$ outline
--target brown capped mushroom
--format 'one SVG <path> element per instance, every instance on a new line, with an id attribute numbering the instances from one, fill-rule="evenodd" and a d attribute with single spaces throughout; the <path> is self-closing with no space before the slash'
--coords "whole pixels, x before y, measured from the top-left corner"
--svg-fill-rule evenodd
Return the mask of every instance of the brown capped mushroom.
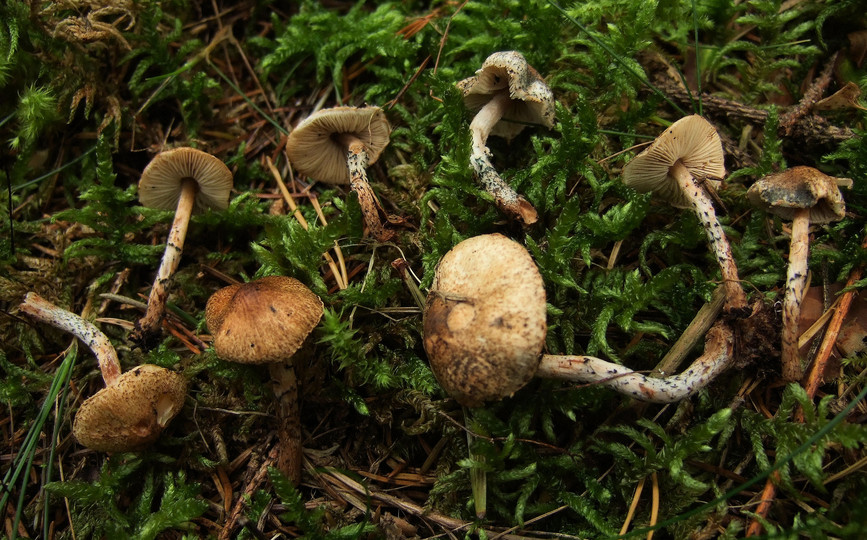
<path id="1" fill-rule="evenodd" d="M 470 125 L 473 141 L 471 163 L 485 190 L 493 196 L 496 204 L 508 214 L 519 219 L 527 226 L 538 221 L 538 215 L 534 207 L 524 198 L 516 193 L 500 176 L 489 160 L 490 152 L 486 144 L 489 135 L 498 135 L 510 140 L 528 124 L 541 124 L 549 128 L 554 124 L 554 99 L 552 93 L 538 72 L 528 64 L 523 55 L 516 51 L 500 51 L 489 56 L 475 75 L 456 83 L 464 96 L 464 102 L 469 109 L 477 112 Z"/>
<path id="2" fill-rule="evenodd" d="M 163 429 L 183 407 L 186 390 L 186 382 L 183 376 L 158 366 L 145 364 L 122 374 L 115 350 L 106 336 L 93 325 L 75 314 L 54 305 L 33 293 L 28 293 L 20 307 L 21 311 L 40 321 L 71 333 L 88 345 L 96 356 L 106 387 L 84 402 L 76 414 L 73 426 L 73 434 L 81 444 L 94 450 L 110 452 L 122 452 L 139 450 L 156 440 Z"/>
<path id="3" fill-rule="evenodd" d="M 291 358 L 322 318 L 323 306 L 321 299 L 294 278 L 273 276 L 246 283 L 231 285 L 219 290 L 211 296 L 206 307 L 206 324 L 214 336 L 213 346 L 218 357 L 228 361 L 246 364 L 268 364 L 272 378 L 279 420 L 278 434 L 280 446 L 278 468 L 297 484 L 300 480 L 302 459 L 301 429 L 296 376 Z"/>
<path id="4" fill-rule="evenodd" d="M 798 344 L 798 327 L 802 301 L 807 282 L 809 247 L 809 224 L 825 224 L 843 219 L 845 215 L 845 204 L 838 186 L 839 179 L 827 175 L 811 167 L 798 166 L 779 173 L 769 175 L 755 182 L 747 192 L 748 199 L 756 207 L 785 219 L 792 221 L 789 261 L 783 310 L 782 353 L 781 357 L 783 378 L 787 381 L 801 380 L 803 372 Z"/>
<path id="5" fill-rule="evenodd" d="M 326 183 L 347 184 L 357 193 L 365 222 L 376 241 L 386 241 L 393 236 L 394 231 L 387 229 L 381 218 L 390 219 L 376 197 L 367 179 L 366 167 L 375 162 L 389 142 L 391 129 L 383 111 L 378 107 L 337 107 L 321 110 L 310 116 L 293 129 L 287 140 L 286 152 L 294 167 L 303 174 Z"/>
<path id="6" fill-rule="evenodd" d="M 652 192 L 678 208 L 692 208 L 703 226 L 719 265 L 726 294 L 724 310 L 728 316 L 735 318 L 747 317 L 750 313 L 745 293 L 740 284 L 736 265 L 726 236 L 716 216 L 711 200 L 701 183 L 708 182 L 714 188 L 725 175 L 723 147 L 718 133 L 708 121 L 696 114 L 680 119 L 663 132 L 650 146 L 626 165 L 622 171 L 624 183 L 640 192 Z"/>
<path id="7" fill-rule="evenodd" d="M 159 333 L 159 326 L 165 314 L 167 297 L 167 284 L 179 265 L 190 218 L 194 211 L 203 211 L 207 209 L 222 210 L 226 208 L 233 183 L 232 173 L 218 158 L 197 149 L 183 147 L 161 152 L 149 163 L 143 172 L 139 184 L 139 200 L 143 206 L 167 210 L 175 209 L 175 216 L 167 241 L 165 252 L 149 295 L 146 313 L 136 324 L 136 329 L 129 338 L 134 342 L 148 349 Z"/>
<path id="8" fill-rule="evenodd" d="M 144 364 L 122 374 L 117 380 L 83 402 L 73 421 L 73 435 L 82 445 L 95 450 L 109 452 L 123 452 L 139 450 L 155 441 L 161 432 L 183 407 L 186 391 L 186 381 L 182 375 L 156 365 Z"/>
<path id="9" fill-rule="evenodd" d="M 519 244 L 498 234 L 470 238 L 460 243 L 444 256 L 437 269 L 428 298 L 424 319 L 424 346 L 434 373 L 445 390 L 461 404 L 476 406 L 510 396 L 535 376 L 605 385 L 618 392 L 643 401 L 666 403 L 684 399 L 704 387 L 730 365 L 733 358 L 733 332 L 725 322 L 716 323 L 707 334 L 704 353 L 682 374 L 653 379 L 623 366 L 590 356 L 540 355 L 546 334 L 545 295 L 541 276 L 528 252 Z"/>

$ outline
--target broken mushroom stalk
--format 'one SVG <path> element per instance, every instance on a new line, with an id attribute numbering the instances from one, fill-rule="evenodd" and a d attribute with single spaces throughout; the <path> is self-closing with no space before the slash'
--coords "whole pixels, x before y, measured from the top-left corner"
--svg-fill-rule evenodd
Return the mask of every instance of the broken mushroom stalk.
<path id="1" fill-rule="evenodd" d="M 327 183 L 338 184 L 349 184 L 351 189 L 357 193 L 364 220 L 372 235 L 378 242 L 386 242 L 396 234 L 390 226 L 402 223 L 402 219 L 389 215 L 383 208 L 369 184 L 366 170 L 368 165 L 375 162 L 389 142 L 391 128 L 382 110 L 378 107 L 364 107 L 337 107 L 321 110 L 310 116 L 293 129 L 287 140 L 286 152 L 295 169 L 307 176 Z"/>
<path id="2" fill-rule="evenodd" d="M 127 372 L 122 373 L 115 349 L 105 335 L 92 324 L 75 314 L 53 305 L 31 291 L 20 306 L 21 311 L 37 320 L 73 334 L 90 348 L 95 355 L 106 386 L 82 403 L 75 416 L 72 431 L 76 439 L 84 446 L 97 451 L 114 452 L 123 452 L 140 450 L 155 441 L 161 432 L 183 407 L 186 391 L 186 381 L 183 376 L 161 367 L 148 364 L 138 366 Z"/>
<path id="3" fill-rule="evenodd" d="M 190 219 L 193 212 L 209 209 L 222 210 L 226 208 L 233 183 L 232 173 L 218 158 L 197 149 L 183 147 L 161 152 L 147 166 L 143 172 L 139 184 L 139 198 L 142 205 L 148 207 L 176 211 L 167 240 L 164 254 L 149 296 L 145 315 L 138 321 L 130 340 L 148 350 L 159 335 L 161 321 L 165 315 L 168 292 L 167 286 L 172 276 L 179 266 Z"/>
<path id="4" fill-rule="evenodd" d="M 607 386 L 618 392 L 643 401 L 666 403 L 682 400 L 701 390 L 729 366 L 733 358 L 734 334 L 726 321 L 717 322 L 707 334 L 704 353 L 679 375 L 655 378 L 640 374 L 624 366 L 589 356 L 541 355 L 546 333 L 545 292 L 541 276 L 530 255 L 521 245 L 499 234 L 473 237 L 460 243 L 444 256 L 436 270 L 424 315 L 424 345 L 433 371 L 443 388 L 462 405 L 472 407 L 511 396 L 534 376 L 546 377 Z"/>
<path id="5" fill-rule="evenodd" d="M 754 206 L 792 222 L 790 247 L 783 308 L 783 321 L 781 355 L 782 378 L 789 382 L 800 380 L 804 374 L 798 344 L 798 331 L 802 301 L 805 292 L 808 274 L 809 240 L 809 224 L 819 225 L 841 220 L 845 215 L 845 204 L 837 184 L 850 180 L 831 177 L 811 167 L 798 166 L 779 173 L 771 174 L 755 182 L 747 192 L 748 199 Z"/>
<path id="6" fill-rule="evenodd" d="M 512 187 L 504 181 L 490 161 L 490 151 L 486 145 L 488 137 L 493 134 L 510 139 L 519 133 L 526 124 L 541 124 L 549 128 L 554 124 L 554 101 L 552 93 L 538 72 L 529 65 L 521 53 L 514 51 L 500 51 L 489 56 L 475 75 L 456 83 L 464 96 L 464 102 L 469 109 L 477 112 L 470 125 L 472 136 L 472 152 L 470 161 L 475 173 L 483 187 L 494 199 L 495 203 L 509 216 L 517 218 L 525 225 L 534 224 L 538 219 L 537 210 L 522 196 L 518 195 Z"/>
<path id="7" fill-rule="evenodd" d="M 209 298 L 206 307 L 206 324 L 214 336 L 213 347 L 218 357 L 224 360 L 244 364 L 268 365 L 277 405 L 279 451 L 276 467 L 296 484 L 300 483 L 302 459 L 301 421 L 297 379 L 292 358 L 321 319 L 323 312 L 323 304 L 320 298 L 295 279 L 281 276 L 272 276 L 241 284 L 236 284 L 220 289 Z"/>
<path id="8" fill-rule="evenodd" d="M 751 313 L 744 290 L 741 286 L 730 245 L 715 212 L 711 199 L 705 191 L 704 182 L 715 188 L 725 175 L 724 154 L 720 137 L 712 125 L 700 116 L 692 115 L 678 120 L 665 131 L 645 150 L 626 165 L 623 170 L 623 183 L 641 192 L 652 192 L 678 208 L 692 208 L 704 228 L 715 257 L 719 265 L 726 296 L 724 311 L 730 318 L 746 318 Z"/>

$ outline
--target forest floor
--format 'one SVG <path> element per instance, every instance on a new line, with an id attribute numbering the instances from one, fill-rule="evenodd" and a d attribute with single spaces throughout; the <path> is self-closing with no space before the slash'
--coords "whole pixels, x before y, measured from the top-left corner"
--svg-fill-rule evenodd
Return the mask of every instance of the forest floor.
<path id="1" fill-rule="evenodd" d="M 361 2 L 7 1 L 0 5 L 0 230 L 0 397 L 7 412 L 0 420 L 2 533 L 11 538 L 456 538 L 730 538 L 747 536 L 864 538 L 867 533 L 867 357 L 864 352 L 867 174 L 863 88 L 867 87 L 867 19 L 863 1 L 591 0 L 576 3 L 535 0 Z M 492 232 L 504 234 L 530 253 L 545 289 L 546 355 L 592 355 L 643 374 L 675 371 L 710 355 L 714 332 L 730 335 L 732 346 L 719 355 L 727 368 L 705 387 L 671 403 L 647 403 L 617 392 L 617 378 L 592 382 L 534 378 L 510 397 L 467 408 L 446 393 L 429 365 L 422 310 L 443 294 L 431 288 L 438 261 L 460 241 Z M 277 469 L 279 415 L 268 369 L 218 359 L 205 318 L 208 298 L 222 287 L 274 275 L 294 277 L 323 299 L 324 315 L 292 360 L 298 381 L 303 464 L 297 486 Z M 89 345 L 28 316 L 19 307 L 29 291 L 94 323 L 109 338 L 124 371 L 149 363 L 180 373 L 188 388 L 183 406 L 155 443 L 138 452 L 101 452 L 84 447 L 71 432 L 81 404 L 105 385 Z M 178 270 L 168 284 L 168 314 L 150 344 L 132 340 L 159 265 L 175 213 L 140 205 L 138 180 L 155 155 L 175 147 L 194 147 L 218 157 L 234 176 L 227 209 L 200 211 L 191 220 Z M 692 114 L 704 116 L 721 139 L 725 171 L 693 182 L 714 206 L 740 276 L 726 287 L 697 213 L 624 185 L 624 166 L 676 121 Z M 472 172 L 471 112 L 456 83 L 475 74 L 489 54 L 520 51 L 552 91 L 553 101 L 547 119 L 505 123 L 512 137 L 490 136 L 489 163 L 538 215 L 532 224 L 500 208 Z M 323 107 L 380 106 L 391 127 L 390 142 L 366 172 L 388 222 L 383 235 L 365 226 L 357 191 L 300 173 L 287 155 L 289 132 Z M 799 166 L 815 167 L 841 187 L 846 209 L 836 222 L 809 226 L 808 289 L 797 329 L 802 376 L 783 377 L 781 347 L 792 222 L 752 206 L 746 191 L 761 178 Z M 749 299 L 744 314 L 731 313 L 720 294 L 742 289 Z"/>

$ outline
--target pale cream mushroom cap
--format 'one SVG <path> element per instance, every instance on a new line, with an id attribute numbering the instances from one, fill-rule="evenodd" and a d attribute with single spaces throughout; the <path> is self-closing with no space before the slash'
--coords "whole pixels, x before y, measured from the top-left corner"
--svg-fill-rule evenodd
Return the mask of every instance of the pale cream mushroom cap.
<path id="1" fill-rule="evenodd" d="M 193 211 L 202 212 L 208 209 L 222 210 L 227 208 L 230 194 L 233 184 L 233 177 L 231 172 L 221 160 L 208 153 L 190 147 L 181 147 L 162 152 L 155 156 L 145 168 L 139 182 L 139 200 L 143 206 L 160 209 L 175 210 L 181 193 L 182 179 L 191 178 L 197 182 L 198 187 Z"/>
<path id="2" fill-rule="evenodd" d="M 697 115 L 691 115 L 678 120 L 656 138 L 652 144 L 624 167 L 622 177 L 624 183 L 640 192 L 651 192 L 667 201 L 673 206 L 679 208 L 690 208 L 691 204 L 677 183 L 669 174 L 670 168 L 679 160 L 696 180 L 707 180 L 713 187 L 717 187 L 725 175 L 724 160 L 724 153 L 721 140 L 716 130 L 707 120 Z"/>
<path id="3" fill-rule="evenodd" d="M 492 95 L 501 92 L 507 92 L 512 100 L 502 117 L 503 121 L 498 122 L 491 130 L 491 134 L 510 139 L 517 135 L 527 124 L 541 124 L 549 128 L 553 126 L 555 113 L 553 94 L 538 72 L 528 64 L 523 55 L 516 51 L 500 51 L 489 56 L 475 75 L 458 82 L 457 87 L 463 93 L 465 106 L 472 111 L 478 111 L 489 101 Z"/>
<path id="4" fill-rule="evenodd" d="M 296 352 L 321 319 L 323 312 L 322 300 L 299 281 L 289 277 L 272 276 L 246 283 L 231 285 L 219 290 L 210 297 L 206 306 L 206 324 L 214 336 L 213 346 L 218 357 L 228 361 L 247 364 L 266 364 L 284 361 Z"/>
<path id="5" fill-rule="evenodd" d="M 753 206 L 791 221 L 798 209 L 810 209 L 809 222 L 815 224 L 825 224 L 843 219 L 845 215 L 845 204 L 838 186 L 838 179 L 827 175 L 814 168 L 805 166 L 797 166 L 778 173 L 768 175 L 755 182 L 746 193 Z"/>
<path id="6" fill-rule="evenodd" d="M 445 255 L 438 265 L 427 301 L 424 317 L 424 346 L 436 377 L 445 390 L 460 403 L 467 406 L 478 406 L 487 401 L 498 400 L 512 395 L 532 378 L 539 363 L 546 336 L 546 297 L 542 278 L 531 256 L 523 246 L 499 233 L 475 237 L 461 242 Z"/>
<path id="7" fill-rule="evenodd" d="M 98 392 L 83 403 L 76 414 L 73 424 L 73 435 L 84 446 L 97 451 L 122 452 L 139 450 L 155 441 L 163 429 L 182 408 L 186 394 L 186 380 L 182 375 L 156 365 L 144 364 L 124 373 L 112 384 Z"/>
<path id="8" fill-rule="evenodd" d="M 369 164 L 376 162 L 382 151 L 389 144 L 391 128 L 383 111 L 379 107 L 369 106 L 367 107 L 336 107 L 318 111 L 300 123 L 289 135 L 286 146 L 286 152 L 294 168 L 301 173 L 316 180 L 333 184 L 349 184 L 350 178 L 347 162 L 347 147 L 336 138 L 341 134 L 349 134 L 363 141 Z"/>

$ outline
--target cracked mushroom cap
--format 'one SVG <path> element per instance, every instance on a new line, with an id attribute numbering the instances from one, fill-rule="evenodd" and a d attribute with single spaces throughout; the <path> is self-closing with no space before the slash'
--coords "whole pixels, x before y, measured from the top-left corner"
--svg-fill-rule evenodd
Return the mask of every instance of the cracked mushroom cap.
<path id="1" fill-rule="evenodd" d="M 690 208 L 691 204 L 668 171 L 679 159 L 696 180 L 707 179 L 715 188 L 720 184 L 719 180 L 725 176 L 724 153 L 721 140 L 715 128 L 707 120 L 697 115 L 691 115 L 678 120 L 662 133 L 651 145 L 627 164 L 623 169 L 622 178 L 624 183 L 642 193 L 652 192 L 678 208 Z"/>
<path id="2" fill-rule="evenodd" d="M 461 242 L 445 255 L 439 264 L 427 299 L 424 317 L 424 346 L 434 373 L 444 389 L 462 405 L 478 406 L 487 401 L 499 400 L 512 395 L 532 378 L 538 366 L 546 335 L 546 298 L 542 278 L 531 256 L 523 246 L 499 233 L 475 237 Z"/>
<path id="3" fill-rule="evenodd" d="M 340 134 L 350 134 L 363 142 L 368 156 L 368 163 L 373 164 L 389 142 L 391 129 L 383 111 L 379 107 L 369 106 L 367 107 L 337 107 L 321 110 L 305 119 L 289 134 L 286 146 L 286 152 L 295 169 L 305 175 L 320 181 L 333 184 L 349 184 L 350 178 L 347 163 L 347 149 L 345 144 L 337 139 Z"/>
<path id="4" fill-rule="evenodd" d="M 792 220 L 798 209 L 810 209 L 809 219 L 810 223 L 825 224 L 843 219 L 845 215 L 845 204 L 838 186 L 838 180 L 850 180 L 831 177 L 814 168 L 805 166 L 797 166 L 778 173 L 768 175 L 755 182 L 747 192 L 747 197 L 754 206 L 787 220 Z"/>
<path id="5" fill-rule="evenodd" d="M 489 56 L 475 75 L 457 83 L 458 89 L 463 93 L 465 106 L 472 111 L 478 111 L 489 101 L 492 95 L 502 92 L 508 92 L 512 102 L 503 115 L 504 122 L 499 122 L 493 127 L 491 134 L 510 139 L 517 135 L 527 124 L 541 124 L 549 128 L 553 127 L 555 111 L 553 94 L 538 72 L 528 64 L 523 55 L 516 51 L 500 51 Z"/>
<path id="6" fill-rule="evenodd" d="M 161 432 L 182 408 L 186 394 L 186 380 L 182 375 L 156 365 L 144 364 L 124 373 L 112 384 L 98 392 L 83 403 L 76 414 L 73 425 L 73 434 L 82 445 L 94 450 L 109 452 L 123 452 L 140 450 L 155 441 Z"/>
<path id="7" fill-rule="evenodd" d="M 206 324 L 214 336 L 213 346 L 218 357 L 228 361 L 247 364 L 267 364 L 285 360 L 296 352 L 321 319 L 323 312 L 323 304 L 320 298 L 297 280 L 289 277 L 271 276 L 246 283 L 231 285 L 219 290 L 210 297 L 206 306 Z"/>
<path id="8" fill-rule="evenodd" d="M 231 172 L 222 161 L 210 154 L 193 148 L 181 147 L 159 153 L 150 162 L 143 171 L 139 183 L 139 200 L 142 205 L 151 208 L 175 210 L 181 193 L 182 179 L 191 178 L 197 182 L 198 187 L 193 211 L 202 212 L 208 209 L 222 210 L 227 208 L 230 194 L 233 184 L 233 177 Z"/>

